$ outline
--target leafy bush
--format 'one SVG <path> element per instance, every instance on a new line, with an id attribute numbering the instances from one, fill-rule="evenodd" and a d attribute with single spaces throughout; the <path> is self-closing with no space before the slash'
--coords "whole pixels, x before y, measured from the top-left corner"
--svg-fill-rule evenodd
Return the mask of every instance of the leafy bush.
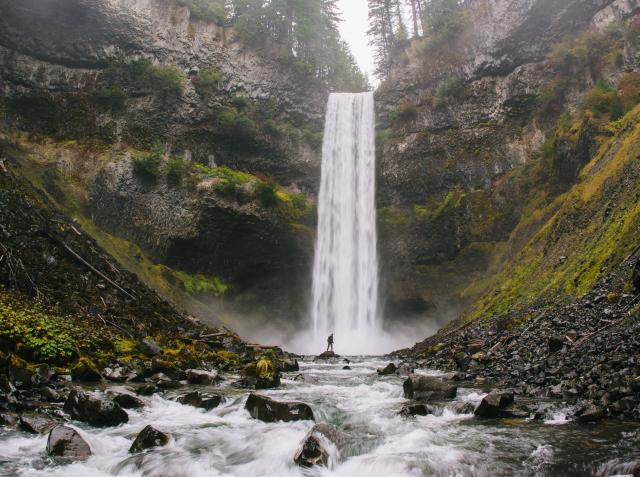
<path id="1" fill-rule="evenodd" d="M 174 65 L 154 64 L 150 61 L 146 59 L 142 59 L 125 64 L 119 67 L 112 68 L 112 74 L 120 70 L 127 76 L 129 80 L 153 91 L 164 97 L 177 96 L 182 95 L 184 75 L 181 69 Z"/>
<path id="2" fill-rule="evenodd" d="M 323 142 L 323 132 L 319 131 L 315 131 L 307 127 L 303 129 L 303 136 L 306 143 L 313 149 L 317 151 L 321 150 Z"/>
<path id="3" fill-rule="evenodd" d="M 433 104 L 435 107 L 439 107 L 447 103 L 449 99 L 460 95 L 464 88 L 464 83 L 462 79 L 456 76 L 449 76 L 441 81 L 437 87 L 433 99 Z"/>
<path id="4" fill-rule="evenodd" d="M 258 132 L 257 124 L 245 114 L 235 109 L 229 109 L 221 114 L 219 117 L 219 123 L 224 134 L 230 139 L 234 141 L 254 140 Z"/>
<path id="5" fill-rule="evenodd" d="M 640 73 L 628 73 L 620 77 L 618 84 L 618 89 L 625 111 L 631 110 L 636 104 L 640 103 Z"/>
<path id="6" fill-rule="evenodd" d="M 167 182 L 171 185 L 178 186 L 182 184 L 183 180 L 188 168 L 187 163 L 183 159 L 179 158 L 173 158 L 168 161 L 164 167 L 164 171 L 167 176 Z"/>
<path id="7" fill-rule="evenodd" d="M 224 79 L 224 73 L 218 69 L 204 69 L 199 73 L 197 82 L 196 82 L 195 86 L 197 93 L 204 97 L 209 97 L 217 92 Z"/>
<path id="8" fill-rule="evenodd" d="M 212 293 L 217 297 L 222 297 L 230 291 L 230 285 L 224 283 L 220 277 L 210 277 L 200 274 L 191 275 L 180 271 L 174 271 L 175 276 L 181 281 L 186 292 L 191 295 L 195 295 Z"/>
<path id="9" fill-rule="evenodd" d="M 28 308 L 10 298 L 0 290 L 0 340 L 8 342 L 21 349 L 21 354 L 28 354 L 29 358 L 40 362 L 57 363 L 65 362 L 74 358 L 77 353 L 77 345 L 74 337 L 75 331 L 68 318 L 52 316 L 46 313 L 36 305 L 31 304 Z"/>
<path id="10" fill-rule="evenodd" d="M 272 207 L 278 204 L 278 194 L 277 196 L 278 189 L 277 185 L 274 181 L 270 180 L 266 182 L 260 180 L 256 185 L 254 190 L 256 197 L 259 201 L 264 207 Z"/>
<path id="11" fill-rule="evenodd" d="M 593 112 L 596 117 L 601 117 L 605 115 L 609 115 L 610 119 L 615 120 L 621 117 L 624 113 L 624 108 L 620 97 L 615 89 L 609 84 L 603 81 L 599 81 L 587 94 L 585 102 L 585 106 L 589 111 Z"/>
<path id="12" fill-rule="evenodd" d="M 158 143 L 156 143 L 150 152 L 133 158 L 132 162 L 133 172 L 138 178 L 148 181 L 155 181 L 159 173 L 163 154 L 162 146 Z"/>
<path id="13" fill-rule="evenodd" d="M 399 106 L 399 108 L 394 111 L 390 112 L 390 119 L 394 122 L 407 122 L 415 120 L 417 117 L 417 109 L 415 105 L 409 104 L 404 104 Z"/>
<path id="14" fill-rule="evenodd" d="M 214 22 L 219 25 L 223 25 L 226 20 L 226 15 L 224 5 L 215 0 L 177 0 L 179 4 L 183 5 L 188 7 L 191 13 L 191 18 Z"/>
<path id="15" fill-rule="evenodd" d="M 90 93 L 91 100 L 99 107 L 106 109 L 116 110 L 118 111 L 124 109 L 126 98 L 127 100 L 127 95 L 122 87 L 116 85 L 108 87 L 94 90 Z"/>

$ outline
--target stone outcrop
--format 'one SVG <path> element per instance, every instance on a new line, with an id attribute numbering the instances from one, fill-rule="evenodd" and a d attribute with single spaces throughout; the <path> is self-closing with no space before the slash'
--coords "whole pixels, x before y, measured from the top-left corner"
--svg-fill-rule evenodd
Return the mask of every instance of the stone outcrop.
<path id="1" fill-rule="evenodd" d="M 50 455 L 75 460 L 84 460 L 90 457 L 92 453 L 90 446 L 80 435 L 76 430 L 68 426 L 60 425 L 51 430 L 48 438 L 46 450 Z"/>
<path id="2" fill-rule="evenodd" d="M 117 403 L 100 399 L 78 390 L 74 389 L 70 393 L 68 398 L 64 405 L 64 411 L 69 414 L 72 418 L 85 422 L 93 426 L 100 427 L 116 426 L 120 424 L 128 422 L 128 415 Z"/>
<path id="3" fill-rule="evenodd" d="M 457 393 L 457 386 L 449 380 L 441 377 L 412 374 L 403 383 L 404 396 L 409 399 L 428 401 L 433 401 L 451 399 L 455 397 Z"/>
<path id="4" fill-rule="evenodd" d="M 138 453 L 143 451 L 149 449 L 166 445 L 169 440 L 169 435 L 154 428 L 150 425 L 148 425 L 142 429 L 132 444 L 129 450 L 130 453 Z"/>
<path id="5" fill-rule="evenodd" d="M 314 420 L 314 415 L 312 410 L 307 404 L 300 402 L 280 402 L 267 397 L 256 394 L 250 394 L 246 403 L 245 407 L 254 419 L 258 419 L 267 422 L 276 422 L 281 421 L 286 422 L 302 420 Z"/>

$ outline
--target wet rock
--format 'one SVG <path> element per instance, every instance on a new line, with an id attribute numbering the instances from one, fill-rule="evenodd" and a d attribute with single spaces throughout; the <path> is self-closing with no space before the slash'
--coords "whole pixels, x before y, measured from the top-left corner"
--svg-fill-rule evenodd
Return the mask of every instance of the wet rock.
<path id="1" fill-rule="evenodd" d="M 7 359 L 7 374 L 9 381 L 13 383 L 18 387 L 32 387 L 47 382 L 49 378 L 49 368 L 46 364 L 33 366 L 29 364 L 18 356 L 12 353 Z"/>
<path id="2" fill-rule="evenodd" d="M 47 417 L 38 415 L 22 415 L 19 419 L 19 424 L 20 428 L 26 432 L 34 434 L 46 434 L 59 424 L 59 423 Z"/>
<path id="3" fill-rule="evenodd" d="M 86 459 L 92 455 L 91 449 L 89 445 L 80 435 L 75 429 L 64 425 L 59 425 L 51 430 L 48 438 L 46 450 L 49 455 L 77 460 L 82 460 Z"/>
<path id="4" fill-rule="evenodd" d="M 136 345 L 136 350 L 140 353 L 146 356 L 151 358 L 161 354 L 162 350 L 160 346 L 152 339 L 145 339 Z"/>
<path id="5" fill-rule="evenodd" d="M 240 383 L 241 387 L 246 388 L 259 390 L 260 389 L 269 389 L 279 387 L 281 382 L 280 379 L 280 373 L 271 359 L 260 359 L 259 361 L 250 363 L 242 370 L 243 378 Z"/>
<path id="6" fill-rule="evenodd" d="M 307 468 L 318 466 L 329 466 L 331 455 L 331 450 L 332 445 L 339 452 L 340 447 L 342 447 L 347 440 L 347 436 L 336 427 L 327 423 L 321 423 L 314 426 L 304 439 L 299 449 L 294 457 L 294 462 L 299 466 Z"/>
<path id="7" fill-rule="evenodd" d="M 179 397 L 177 401 L 184 405 L 189 405 L 198 408 L 209 410 L 213 409 L 219 406 L 223 401 L 222 396 L 214 395 L 204 395 L 197 392 L 192 392 L 180 397 Z"/>
<path id="8" fill-rule="evenodd" d="M 152 384 L 146 384 L 144 385 L 139 387 L 135 392 L 139 395 L 146 396 L 150 396 L 158 392 L 158 388 L 156 385 Z"/>
<path id="9" fill-rule="evenodd" d="M 294 377 L 293 380 L 297 382 L 301 382 L 307 384 L 315 385 L 319 384 L 319 380 L 316 377 L 305 374 L 299 374 Z"/>
<path id="10" fill-rule="evenodd" d="M 128 415 L 119 405 L 114 402 L 100 399 L 92 396 L 82 391 L 73 389 L 70 394 L 64 405 L 64 410 L 74 419 L 82 421 L 94 426 L 99 427 L 116 426 L 120 424 L 128 422 Z"/>
<path id="11" fill-rule="evenodd" d="M 339 355 L 332 351 L 325 351 L 319 355 L 314 359 L 319 360 L 327 360 L 340 358 L 340 355 Z"/>
<path id="12" fill-rule="evenodd" d="M 292 360 L 284 360 L 282 367 L 282 371 L 285 372 L 295 372 L 299 371 L 299 364 L 296 358 Z"/>
<path id="13" fill-rule="evenodd" d="M 405 363 L 401 363 L 398 367 L 396 371 L 397 374 L 401 376 L 408 376 L 414 373 L 415 370 L 414 367 L 409 364 Z"/>
<path id="14" fill-rule="evenodd" d="M 344 370 L 351 370 L 352 368 L 350 366 L 346 365 L 341 368 Z"/>
<path id="15" fill-rule="evenodd" d="M 548 338 L 548 347 L 549 351 L 553 353 L 562 350 L 562 349 L 564 345 L 564 338 L 563 336 L 553 335 Z"/>
<path id="16" fill-rule="evenodd" d="M 220 379 L 217 372 L 213 371 L 198 370 L 192 369 L 186 370 L 186 378 L 191 384 L 202 385 L 211 385 L 216 383 Z"/>
<path id="17" fill-rule="evenodd" d="M 454 402 L 446 407 L 457 414 L 473 414 L 475 410 L 476 406 L 473 402 L 465 402 Z"/>
<path id="18" fill-rule="evenodd" d="M 482 362 L 483 361 L 487 358 L 487 354 L 485 352 L 479 351 L 471 356 L 471 360 L 478 362 Z"/>
<path id="19" fill-rule="evenodd" d="M 130 453 L 136 453 L 141 452 L 147 449 L 163 446 L 169 442 L 169 435 L 158 430 L 149 425 L 147 425 L 136 437 L 129 450 Z"/>
<path id="20" fill-rule="evenodd" d="M 127 379 L 127 375 L 125 371 L 122 367 L 116 367 L 114 368 L 105 368 L 103 372 L 104 377 L 109 381 L 114 382 L 119 382 L 117 383 L 123 382 Z"/>
<path id="21" fill-rule="evenodd" d="M 606 416 L 605 411 L 601 408 L 592 403 L 588 403 L 579 409 L 575 414 L 575 416 L 578 422 L 585 423 L 597 422 L 603 420 Z"/>
<path id="22" fill-rule="evenodd" d="M 60 402 L 61 400 L 60 394 L 54 389 L 48 386 L 44 386 L 38 390 L 39 395 L 44 401 L 51 402 Z"/>
<path id="23" fill-rule="evenodd" d="M 153 359 L 151 369 L 150 371 L 152 375 L 159 375 L 161 374 L 166 376 L 170 379 L 174 381 L 178 381 L 182 380 L 187 379 L 187 374 L 173 363 L 165 360 L 159 359 Z"/>
<path id="24" fill-rule="evenodd" d="M 426 401 L 450 399 L 454 398 L 457 393 L 457 386 L 452 382 L 446 379 L 439 377 L 411 374 L 403 384 L 404 394 L 405 398 Z"/>
<path id="25" fill-rule="evenodd" d="M 392 375 L 396 373 L 397 369 L 394 363 L 389 363 L 385 368 L 377 370 L 378 375 L 383 376 Z"/>
<path id="26" fill-rule="evenodd" d="M 113 403 L 114 402 L 124 409 L 137 409 L 142 408 L 145 406 L 144 402 L 140 399 L 131 394 L 125 393 L 116 395 L 113 399 Z"/>
<path id="27" fill-rule="evenodd" d="M 71 368 L 71 376 L 74 381 L 95 382 L 100 382 L 102 379 L 101 373 L 93 362 L 87 358 L 80 358 L 77 364 Z"/>
<path id="28" fill-rule="evenodd" d="M 0 425 L 7 426 L 13 426 L 17 425 L 19 421 L 19 417 L 17 415 L 10 413 L 0 413 Z"/>
<path id="29" fill-rule="evenodd" d="M 435 414 L 436 408 L 432 406 L 423 404 L 415 404 L 411 405 L 406 405 L 399 411 L 399 415 L 404 417 L 419 416 L 424 416 L 432 414 Z"/>
<path id="30" fill-rule="evenodd" d="M 494 418 L 511 417 L 511 414 L 506 410 L 514 401 L 514 394 L 511 392 L 503 392 L 493 391 L 482 399 L 481 403 L 476 409 L 474 413 L 477 417 L 486 418 Z"/>
<path id="31" fill-rule="evenodd" d="M 282 421 L 287 422 L 301 420 L 314 420 L 313 412 L 309 406 L 301 402 L 279 402 L 265 396 L 251 393 L 247 401 L 245 407 L 253 418 L 261 420 L 264 422 L 275 422 Z"/>
<path id="32" fill-rule="evenodd" d="M 175 389 L 180 387 L 183 385 L 178 381 L 173 379 L 163 373 L 155 373 L 150 379 L 158 388 L 165 389 Z"/>

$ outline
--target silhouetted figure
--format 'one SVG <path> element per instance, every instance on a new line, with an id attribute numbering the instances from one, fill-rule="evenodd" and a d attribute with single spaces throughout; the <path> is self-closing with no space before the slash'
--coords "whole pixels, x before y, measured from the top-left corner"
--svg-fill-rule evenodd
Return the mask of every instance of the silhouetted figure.
<path id="1" fill-rule="evenodd" d="M 328 343 L 327 350 L 328 351 L 330 350 L 333 351 L 333 346 L 334 342 L 333 335 L 332 333 L 327 339 L 327 345 Z"/>

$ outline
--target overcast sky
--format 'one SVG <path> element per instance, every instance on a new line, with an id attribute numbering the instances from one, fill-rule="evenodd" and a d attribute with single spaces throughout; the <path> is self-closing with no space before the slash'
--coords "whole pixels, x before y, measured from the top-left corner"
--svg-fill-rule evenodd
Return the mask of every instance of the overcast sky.
<path id="1" fill-rule="evenodd" d="M 340 31 L 343 38 L 349 45 L 353 54 L 362 70 L 372 76 L 374 68 L 373 54 L 368 44 L 368 38 L 366 34 L 368 27 L 368 13 L 367 0 L 339 0 L 339 5 L 341 9 L 343 21 L 340 26 Z"/>

